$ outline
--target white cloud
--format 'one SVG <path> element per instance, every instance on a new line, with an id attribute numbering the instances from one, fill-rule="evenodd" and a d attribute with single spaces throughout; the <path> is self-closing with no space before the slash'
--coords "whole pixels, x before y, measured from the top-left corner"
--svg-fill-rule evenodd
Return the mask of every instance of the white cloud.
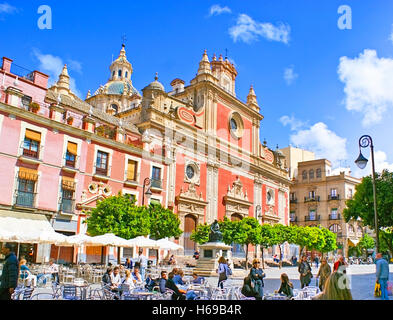
<path id="1" fill-rule="evenodd" d="M 298 73 L 297 75 L 294 71 L 294 67 L 292 66 L 290 67 L 285 69 L 284 72 L 284 79 L 288 85 L 291 85 L 298 77 Z"/>
<path id="2" fill-rule="evenodd" d="M 295 131 L 299 129 L 305 125 L 306 123 L 300 120 L 295 118 L 293 115 L 290 117 L 286 115 L 284 116 L 283 116 L 278 120 L 285 126 L 290 125 L 290 127 L 291 131 Z"/>
<path id="3" fill-rule="evenodd" d="M 393 109 L 393 59 L 385 58 L 378 58 L 376 50 L 367 49 L 357 57 L 353 59 L 346 57 L 341 57 L 338 69 L 339 78 L 345 85 L 344 91 L 346 95 L 345 102 L 347 110 L 359 112 L 363 114 L 363 125 L 368 126 L 379 123 L 383 118 L 384 114 Z"/>
<path id="4" fill-rule="evenodd" d="M 308 129 L 298 131 L 289 138 L 292 144 L 301 148 L 313 151 L 316 155 L 317 158 L 324 158 L 330 160 L 333 168 L 339 166 L 341 160 L 347 159 L 346 143 L 347 139 L 340 137 L 332 131 L 328 129 L 327 125 L 321 122 L 315 124 Z"/>
<path id="5" fill-rule="evenodd" d="M 211 5 L 209 12 L 209 16 L 218 15 L 220 15 L 224 13 L 230 13 L 232 12 L 230 8 L 226 6 L 225 7 L 221 7 L 221 6 L 217 4 L 212 6 Z"/>
<path id="6" fill-rule="evenodd" d="M 16 7 L 12 6 L 7 3 L 0 3 L 0 14 L 3 13 L 7 14 L 11 14 L 18 11 L 18 9 Z"/>
<path id="7" fill-rule="evenodd" d="M 50 76 L 49 85 L 53 85 L 57 80 L 62 71 L 65 64 L 61 58 L 50 54 L 42 54 L 38 49 L 33 49 L 33 53 L 36 58 L 40 61 L 39 69 L 44 72 L 46 72 Z M 75 70 L 80 73 L 81 71 L 81 65 L 78 61 L 68 60 L 72 63 L 68 67 L 69 73 Z M 70 76 L 70 87 L 71 91 L 79 97 L 81 97 L 81 92 L 77 89 L 75 79 Z"/>
<path id="8" fill-rule="evenodd" d="M 276 26 L 270 23 L 261 23 L 254 20 L 249 16 L 245 14 L 240 14 L 237 20 L 237 24 L 229 29 L 229 35 L 233 38 L 234 42 L 241 41 L 246 43 L 250 43 L 257 40 L 261 37 L 265 38 L 271 41 L 275 41 L 282 42 L 287 44 L 289 41 L 290 30 L 290 26 L 286 24 L 280 23 Z"/>

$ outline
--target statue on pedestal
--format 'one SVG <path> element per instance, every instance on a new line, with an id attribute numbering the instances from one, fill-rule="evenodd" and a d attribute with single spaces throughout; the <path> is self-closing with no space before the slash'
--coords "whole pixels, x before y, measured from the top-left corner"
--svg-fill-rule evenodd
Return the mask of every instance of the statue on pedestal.
<path id="1" fill-rule="evenodd" d="M 210 229 L 211 231 L 209 235 L 209 242 L 214 243 L 221 243 L 223 240 L 223 236 L 220 230 L 220 228 L 217 220 L 215 220 Z"/>

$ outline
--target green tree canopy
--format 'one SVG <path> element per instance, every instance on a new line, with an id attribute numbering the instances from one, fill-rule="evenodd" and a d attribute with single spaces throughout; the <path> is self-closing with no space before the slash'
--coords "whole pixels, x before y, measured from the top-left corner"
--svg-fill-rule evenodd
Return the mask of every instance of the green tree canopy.
<path id="1" fill-rule="evenodd" d="M 195 230 L 192 233 L 190 237 L 191 240 L 199 244 L 200 245 L 202 245 L 208 242 L 209 241 L 210 227 L 212 225 L 210 225 L 206 223 L 204 224 L 199 224 Z"/>
<path id="2" fill-rule="evenodd" d="M 178 237 L 184 232 L 179 228 L 180 224 L 180 220 L 176 214 L 172 210 L 164 208 L 161 204 L 151 203 L 148 208 L 148 212 L 150 221 L 150 235 L 152 239 L 159 240 L 168 237 Z"/>
<path id="3" fill-rule="evenodd" d="M 368 226 L 375 230 L 374 202 L 373 195 L 372 176 L 368 176 L 363 178 L 361 183 L 356 186 L 356 192 L 353 199 L 346 201 L 347 208 L 342 211 L 347 222 L 348 222 L 352 219 L 361 219 L 364 225 Z M 378 220 L 378 227 L 383 229 L 388 228 L 393 226 L 393 173 L 385 170 L 381 173 L 376 173 L 376 193 Z M 380 244 L 393 255 L 393 235 L 390 233 L 382 230 L 380 233 Z"/>
<path id="4" fill-rule="evenodd" d="M 145 207 L 140 207 L 135 205 L 135 201 L 128 195 L 119 195 L 110 197 L 97 203 L 97 206 L 87 213 L 88 218 L 86 219 L 88 233 L 92 236 L 100 235 L 108 233 L 113 233 L 116 235 L 125 239 L 131 239 L 140 236 L 147 236 L 150 232 L 150 219 Z"/>

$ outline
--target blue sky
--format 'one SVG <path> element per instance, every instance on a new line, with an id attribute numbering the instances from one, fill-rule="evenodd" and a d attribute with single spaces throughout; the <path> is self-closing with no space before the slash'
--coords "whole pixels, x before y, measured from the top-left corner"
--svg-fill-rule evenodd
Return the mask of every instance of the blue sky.
<path id="1" fill-rule="evenodd" d="M 127 35 L 127 56 L 134 68 L 133 84 L 139 91 L 152 81 L 156 71 L 167 90 L 172 79 L 179 77 L 188 83 L 195 76 L 204 48 L 210 57 L 215 53 L 224 55 L 227 48 L 229 58 L 235 62 L 239 74 L 236 82 L 238 98 L 245 101 L 250 85 L 254 86 L 264 119 L 261 126 L 261 140 L 266 139 L 270 147 L 294 145 L 315 151 L 318 156 L 332 160 L 334 167 L 350 166 L 355 176 L 369 174 L 368 170 L 360 171 L 352 164 L 358 155 L 358 140 L 363 133 L 373 136 L 376 153 L 377 169 L 388 168 L 393 170 L 392 126 L 393 92 L 393 2 L 388 0 L 373 1 L 369 0 L 333 0 L 179 1 L 45 1 L 52 8 L 52 30 L 40 30 L 37 25 L 40 15 L 36 12 L 42 1 L 0 0 L 0 55 L 12 58 L 16 64 L 31 70 L 38 69 L 55 77 L 64 63 L 68 63 L 74 89 L 84 99 L 88 90 L 94 91 L 108 80 L 112 55 L 116 58 L 121 47 L 123 33 Z M 352 11 L 352 30 L 340 30 L 337 24 L 341 15 L 337 9 L 342 5 L 349 5 Z"/>

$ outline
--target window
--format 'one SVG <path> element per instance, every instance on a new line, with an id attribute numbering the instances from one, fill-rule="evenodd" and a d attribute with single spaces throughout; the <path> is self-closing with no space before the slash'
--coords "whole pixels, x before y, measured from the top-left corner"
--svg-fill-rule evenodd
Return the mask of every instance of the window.
<path id="1" fill-rule="evenodd" d="M 314 171 L 312 168 L 309 172 L 309 177 L 310 179 L 314 179 Z"/>
<path id="2" fill-rule="evenodd" d="M 309 198 L 311 199 L 315 199 L 315 191 L 310 191 L 309 194 Z"/>
<path id="3" fill-rule="evenodd" d="M 128 78 L 128 71 L 126 71 L 125 74 L 125 78 Z"/>
<path id="4" fill-rule="evenodd" d="M 115 75 L 115 71 L 113 71 L 112 76 L 113 78 Z"/>
<path id="5" fill-rule="evenodd" d="M 29 157 L 38 159 L 39 157 L 39 150 L 41 138 L 41 133 L 26 129 L 25 138 L 23 144 L 23 155 Z"/>
<path id="6" fill-rule="evenodd" d="M 337 189 L 331 189 L 331 197 L 337 197 Z"/>
<path id="7" fill-rule="evenodd" d="M 191 179 L 195 176 L 195 171 L 193 166 L 189 165 L 188 164 L 186 171 L 187 176 L 190 180 Z"/>
<path id="8" fill-rule="evenodd" d="M 66 160 L 65 165 L 68 167 L 75 168 L 76 166 L 77 148 L 77 144 L 75 143 L 69 142 L 67 143 Z"/>
<path id="9" fill-rule="evenodd" d="M 317 178 L 321 178 L 322 176 L 322 171 L 319 167 L 316 171 L 316 176 Z"/>
<path id="10" fill-rule="evenodd" d="M 235 120 L 233 119 L 232 118 L 230 122 L 231 126 L 231 129 L 235 131 L 238 129 L 238 126 Z"/>
<path id="11" fill-rule="evenodd" d="M 290 195 L 290 199 L 291 201 L 295 201 L 296 199 L 296 193 L 291 193 Z"/>
<path id="12" fill-rule="evenodd" d="M 302 176 L 303 180 L 307 180 L 307 172 L 305 169 L 302 174 Z"/>
<path id="13" fill-rule="evenodd" d="M 290 215 L 290 220 L 291 222 L 295 222 L 296 220 L 296 213 L 295 212 L 291 212 Z"/>
<path id="14" fill-rule="evenodd" d="M 309 213 L 309 220 L 311 221 L 315 221 L 316 219 L 316 211 L 314 210 L 310 210 Z"/>
<path id="15" fill-rule="evenodd" d="M 332 209 L 331 212 L 331 219 L 333 220 L 338 219 L 338 209 L 334 208 L 336 209 Z"/>
<path id="16" fill-rule="evenodd" d="M 352 225 L 348 225 L 348 231 L 350 234 L 354 234 L 355 233 L 355 229 L 354 228 Z"/>
<path id="17" fill-rule="evenodd" d="M 26 96 L 23 96 L 21 100 L 23 107 L 25 110 L 29 110 L 30 104 L 32 101 L 32 97 L 28 96 L 24 95 Z"/>
<path id="18" fill-rule="evenodd" d="M 342 232 L 342 230 L 340 226 L 341 225 L 335 224 L 334 224 L 330 226 L 329 229 L 332 232 L 338 234 Z"/>
<path id="19" fill-rule="evenodd" d="M 153 166 L 152 171 L 151 185 L 152 187 L 161 188 L 162 183 L 161 182 L 161 168 Z"/>
<path id="20" fill-rule="evenodd" d="M 127 180 L 130 181 L 136 181 L 137 179 L 137 162 L 133 160 L 128 160 L 127 171 Z"/>
<path id="21" fill-rule="evenodd" d="M 62 191 L 62 196 L 61 211 L 65 213 L 73 213 L 74 211 L 74 194 L 75 190 L 74 183 L 70 181 L 67 181 L 63 180 Z"/>
<path id="22" fill-rule="evenodd" d="M 118 77 L 122 77 L 122 70 L 118 70 Z"/>
<path id="23" fill-rule="evenodd" d="M 20 168 L 18 178 L 16 196 L 17 194 L 16 201 L 16 205 L 24 207 L 34 208 L 35 192 L 35 186 L 38 179 L 38 175 L 37 171 L 25 168 Z"/>
<path id="24" fill-rule="evenodd" d="M 350 189 L 348 191 L 349 194 L 348 195 L 349 199 L 352 199 L 353 197 L 353 191 L 354 190 Z"/>
<path id="25" fill-rule="evenodd" d="M 109 157 L 108 153 L 103 152 L 101 151 L 97 151 L 96 169 L 96 173 L 102 175 L 106 176 L 108 172 L 108 159 Z"/>
<path id="26" fill-rule="evenodd" d="M 116 104 L 112 104 L 111 107 L 112 110 L 116 113 L 118 113 L 118 106 Z"/>

